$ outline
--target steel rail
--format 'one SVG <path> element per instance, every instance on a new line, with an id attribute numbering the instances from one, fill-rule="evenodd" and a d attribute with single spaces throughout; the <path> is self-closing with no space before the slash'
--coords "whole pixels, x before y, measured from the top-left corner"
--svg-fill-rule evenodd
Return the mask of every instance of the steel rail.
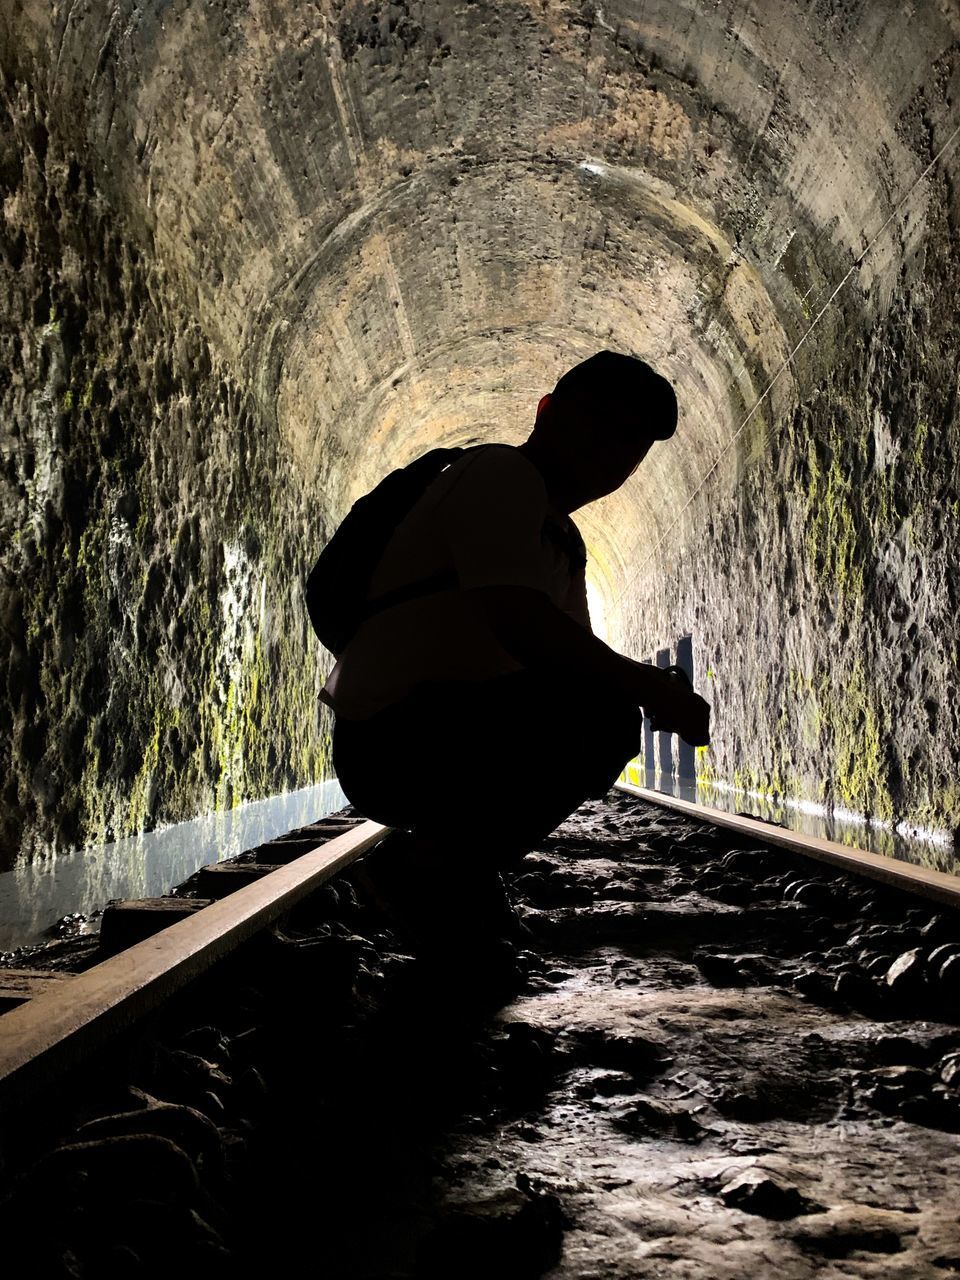
<path id="1" fill-rule="evenodd" d="M 51 1086 L 62 1074 L 81 1064 L 117 1034 L 131 1026 L 347 866 L 383 837 L 389 828 L 366 821 L 353 830 L 324 843 L 226 897 L 59 984 L 0 1017 L 0 1109 Z"/>
<path id="2" fill-rule="evenodd" d="M 337 836 L 226 896 L 79 974 L 70 975 L 0 1017 L 0 1109 L 25 1100 L 51 1085 L 152 1011 L 347 866 L 384 837 L 389 828 L 366 821 L 352 831 Z M 614 787 L 639 799 L 828 864 L 846 872 L 874 880 L 960 910 L 960 877 L 785 829 L 763 821 L 701 805 L 619 780 Z"/>
<path id="3" fill-rule="evenodd" d="M 846 872 L 876 880 L 903 891 L 919 895 L 955 909 L 960 909 L 960 877 L 898 860 L 892 857 L 853 848 L 818 837 L 792 831 L 761 820 L 727 812 L 681 799 L 619 780 L 615 785 L 617 789 L 659 806 L 723 827 L 765 843 L 776 845 L 834 866 Z"/>

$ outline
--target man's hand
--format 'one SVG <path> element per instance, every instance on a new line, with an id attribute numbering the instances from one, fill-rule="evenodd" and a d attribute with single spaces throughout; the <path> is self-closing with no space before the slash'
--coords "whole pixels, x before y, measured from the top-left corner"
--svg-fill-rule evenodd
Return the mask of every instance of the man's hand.
<path id="1" fill-rule="evenodd" d="M 503 647 L 524 667 L 561 672 L 569 678 L 594 679 L 600 684 L 612 688 L 633 705 L 643 706 L 645 713 L 656 720 L 656 729 L 677 733 L 694 747 L 709 743 L 709 705 L 693 691 L 690 682 L 679 667 L 661 669 L 650 664 L 639 663 L 612 650 L 606 644 L 554 604 L 545 592 L 518 586 L 489 586 L 473 588 L 463 594 L 477 606 L 481 616 Z"/>
<path id="2" fill-rule="evenodd" d="M 710 741 L 709 721 L 710 715 L 710 706 L 693 688 L 685 674 L 678 668 L 671 668 L 664 672 L 664 680 L 656 695 L 644 704 L 644 713 L 650 717 L 653 730 L 659 732 L 676 733 L 692 746 L 707 746 Z"/>

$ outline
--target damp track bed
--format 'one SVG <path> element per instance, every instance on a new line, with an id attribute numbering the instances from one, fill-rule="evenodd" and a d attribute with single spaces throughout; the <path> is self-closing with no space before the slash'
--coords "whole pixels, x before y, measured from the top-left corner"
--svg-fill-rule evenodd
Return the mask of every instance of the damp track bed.
<path id="1" fill-rule="evenodd" d="M 8 1187 L 1 1225 L 5 1246 L 28 1259 L 16 1274 L 91 1278 L 315 1274 L 352 1280 L 424 1277 L 676 1278 L 939 1277 L 960 1274 L 960 1234 L 954 1196 L 960 1165 L 960 919 L 954 912 L 614 791 L 579 810 L 506 877 L 526 933 L 522 941 L 433 948 L 417 944 L 377 889 L 393 835 L 153 1014 L 110 1064 L 59 1108 Z M 429 890 L 450 890 L 447 913 L 454 934 L 463 905 L 447 883 Z"/>

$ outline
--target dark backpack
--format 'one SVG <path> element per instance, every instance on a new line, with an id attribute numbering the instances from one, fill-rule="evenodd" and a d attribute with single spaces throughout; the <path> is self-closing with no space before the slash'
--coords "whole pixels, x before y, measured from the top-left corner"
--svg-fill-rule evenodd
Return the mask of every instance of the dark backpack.
<path id="1" fill-rule="evenodd" d="M 393 471 L 353 506 L 324 549 L 306 580 L 306 603 L 313 629 L 326 648 L 338 657 L 362 622 L 374 613 L 408 599 L 456 585 L 456 572 L 449 569 L 367 601 L 370 581 L 398 524 L 446 466 L 481 445 L 468 448 L 441 448 L 430 451 L 407 466 Z"/>

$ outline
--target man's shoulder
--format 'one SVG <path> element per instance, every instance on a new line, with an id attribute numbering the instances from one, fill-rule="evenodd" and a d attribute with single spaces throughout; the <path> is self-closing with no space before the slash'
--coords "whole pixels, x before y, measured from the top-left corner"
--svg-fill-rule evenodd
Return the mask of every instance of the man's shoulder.
<path id="1" fill-rule="evenodd" d="M 451 473 L 456 469 L 458 475 L 476 482 L 494 482 L 499 479 L 539 491 L 545 491 L 543 477 L 538 469 L 517 446 L 501 442 L 493 442 L 467 450 L 452 466 Z"/>

